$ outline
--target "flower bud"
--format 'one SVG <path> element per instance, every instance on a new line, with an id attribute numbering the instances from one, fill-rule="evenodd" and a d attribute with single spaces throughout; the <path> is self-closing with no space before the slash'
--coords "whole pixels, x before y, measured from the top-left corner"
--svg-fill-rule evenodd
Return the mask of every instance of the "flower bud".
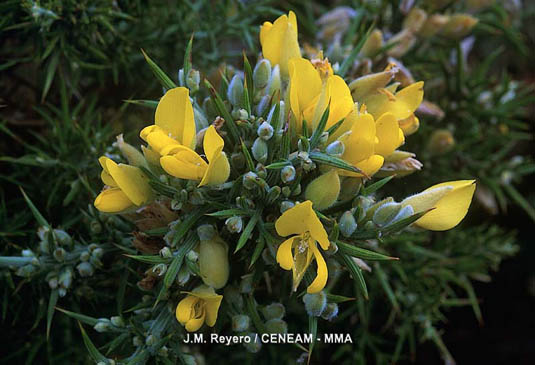
<path id="1" fill-rule="evenodd" d="M 419 31 L 417 35 L 428 38 L 433 36 L 440 32 L 445 25 L 449 22 L 450 17 L 445 15 L 438 14 L 434 14 L 429 16 Z"/>
<path id="2" fill-rule="evenodd" d="M 295 203 L 291 201 L 282 201 L 280 205 L 280 210 L 281 214 L 290 209 L 294 207 L 295 205 Z"/>
<path id="3" fill-rule="evenodd" d="M 255 170 L 257 174 L 260 178 L 265 179 L 267 176 L 267 170 L 265 166 L 263 164 L 259 163 L 258 163 L 255 168 Z"/>
<path id="4" fill-rule="evenodd" d="M 63 262 L 65 258 L 66 254 L 66 252 L 63 248 L 59 247 L 60 248 L 56 248 L 53 253 L 53 257 L 59 262 Z"/>
<path id="5" fill-rule="evenodd" d="M 88 262 L 82 262 L 76 266 L 77 269 L 81 277 L 88 277 L 93 275 L 94 271 L 94 269 L 92 265 Z"/>
<path id="6" fill-rule="evenodd" d="M 413 215 L 414 215 L 414 210 L 411 205 L 406 205 L 408 206 L 403 207 L 398 213 L 392 220 L 389 224 L 392 224 L 409 217 Z"/>
<path id="7" fill-rule="evenodd" d="M 148 346 L 152 346 L 156 344 L 158 342 L 158 338 L 155 336 L 151 334 L 147 336 L 145 340 L 145 344 Z"/>
<path id="8" fill-rule="evenodd" d="M 272 98 L 268 95 L 265 95 L 261 97 L 260 100 L 257 105 L 256 110 L 257 115 L 262 116 L 263 116 L 269 106 L 270 103 Z"/>
<path id="9" fill-rule="evenodd" d="M 242 280 L 240 282 L 240 292 L 244 294 L 248 294 L 252 292 L 253 276 L 252 274 L 248 274 L 241 277 Z"/>
<path id="10" fill-rule="evenodd" d="M 268 87 L 268 95 L 272 97 L 274 95 L 277 93 L 280 93 L 281 87 L 281 81 L 279 65 L 275 65 L 272 70 L 270 80 L 269 78 Z"/>
<path id="11" fill-rule="evenodd" d="M 192 94 L 199 90 L 200 79 L 200 75 L 199 71 L 194 69 L 190 69 L 187 74 L 185 82 L 188 89 L 189 88 Z"/>
<path id="12" fill-rule="evenodd" d="M 285 198 L 288 198 L 291 194 L 291 188 L 288 186 L 284 186 L 281 190 L 282 193 Z"/>
<path id="13" fill-rule="evenodd" d="M 34 266 L 30 264 L 29 265 L 25 265 L 21 267 L 19 267 L 15 273 L 18 276 L 28 278 L 36 271 L 35 266 Z"/>
<path id="14" fill-rule="evenodd" d="M 152 268 L 152 272 L 156 274 L 158 276 L 163 276 L 167 270 L 167 265 L 163 263 L 161 263 L 156 265 Z"/>
<path id="15" fill-rule="evenodd" d="M 402 28 L 407 29 L 413 32 L 418 32 L 422 27 L 427 19 L 427 14 L 424 10 L 417 8 L 413 8 L 408 14 L 406 18 L 404 19 Z"/>
<path id="16" fill-rule="evenodd" d="M 268 204 L 272 204 L 273 203 L 280 197 L 282 189 L 278 186 L 274 186 L 270 188 L 267 195 L 267 200 Z"/>
<path id="17" fill-rule="evenodd" d="M 241 310 L 243 307 L 243 298 L 241 295 L 239 290 L 235 286 L 229 285 L 224 289 L 224 293 L 223 297 L 231 306 L 237 310 Z"/>
<path id="18" fill-rule="evenodd" d="M 244 89 L 242 80 L 240 76 L 236 74 L 232 78 L 227 91 L 227 97 L 230 102 L 233 106 L 238 108 L 242 106 Z"/>
<path id="19" fill-rule="evenodd" d="M 272 125 L 274 125 L 274 119 L 273 121 L 275 109 L 277 105 L 274 103 L 267 117 L 267 121 Z M 279 121 L 281 117 L 282 118 L 283 118 L 285 109 L 284 101 L 281 100 L 279 103 Z M 277 133 L 280 131 L 275 131 L 273 132 Z M 281 127 L 283 124 L 284 123 L 280 123 Z"/>
<path id="20" fill-rule="evenodd" d="M 99 259 L 102 258 L 103 254 L 104 254 L 104 250 L 103 249 L 99 247 L 92 251 L 92 257 Z"/>
<path id="21" fill-rule="evenodd" d="M 256 138 L 254 142 L 251 151 L 252 149 L 252 154 L 256 161 L 260 162 L 262 164 L 266 162 L 268 155 L 268 146 L 265 140 L 259 137 L 260 138 Z"/>
<path id="22" fill-rule="evenodd" d="M 321 317 L 326 320 L 330 321 L 335 318 L 338 314 L 339 309 L 337 303 L 328 303 L 324 311 L 322 312 Z"/>
<path id="23" fill-rule="evenodd" d="M 71 285 L 73 280 L 73 275 L 72 268 L 70 267 L 66 267 L 60 274 L 58 280 L 59 285 L 64 288 L 66 289 L 70 288 Z"/>
<path id="24" fill-rule="evenodd" d="M 143 342 L 141 337 L 139 336 L 134 336 L 132 340 L 132 343 L 135 347 L 139 347 L 143 345 Z"/>
<path id="25" fill-rule="evenodd" d="M 478 23 L 478 19 L 473 17 L 468 14 L 455 14 L 450 17 L 449 21 L 445 24 L 441 31 L 441 35 L 451 39 L 459 40 L 467 36 L 471 31 L 474 26 Z"/>
<path id="26" fill-rule="evenodd" d="M 201 241 L 205 240 L 209 240 L 213 238 L 216 234 L 216 230 L 215 229 L 212 225 L 208 224 L 200 225 L 197 229 L 197 233 Z"/>
<path id="27" fill-rule="evenodd" d="M 376 55 L 379 50 L 383 47 L 383 35 L 381 31 L 375 28 L 371 33 L 367 40 L 365 42 L 361 50 L 361 54 L 365 57 L 372 57 Z"/>
<path id="28" fill-rule="evenodd" d="M 253 78 L 254 84 L 258 89 L 262 89 L 267 86 L 271 75 L 271 62 L 267 59 L 263 59 L 256 63 L 253 73 Z"/>
<path id="29" fill-rule="evenodd" d="M 263 308 L 262 307 L 262 312 L 266 320 L 275 319 L 280 319 L 284 317 L 285 313 L 285 308 L 283 304 L 279 303 L 273 303 L 269 305 L 268 305 Z"/>
<path id="30" fill-rule="evenodd" d="M 314 316 L 319 317 L 325 309 L 327 304 L 327 295 L 322 291 L 315 294 L 308 294 L 308 293 L 303 296 L 303 301 L 305 305 L 305 308 L 309 316 Z"/>
<path id="31" fill-rule="evenodd" d="M 243 179 L 243 185 L 246 189 L 250 190 L 254 189 L 257 185 L 256 181 L 259 179 L 256 173 L 252 172 L 247 172 L 249 173 L 244 174 Z"/>
<path id="32" fill-rule="evenodd" d="M 340 192 L 340 180 L 336 170 L 333 169 L 310 182 L 305 191 L 305 199 L 312 201 L 314 208 L 320 210 L 326 209 L 336 202 L 337 199 Z"/>
<path id="33" fill-rule="evenodd" d="M 455 143 L 454 137 L 450 131 L 443 129 L 435 130 L 432 134 L 428 143 L 427 148 L 429 152 L 435 155 L 439 155 L 444 154 L 450 151 L 454 147 Z"/>
<path id="34" fill-rule="evenodd" d="M 232 330 L 236 332 L 243 332 L 249 329 L 250 323 L 250 317 L 246 315 L 236 315 L 232 317 Z"/>
<path id="35" fill-rule="evenodd" d="M 163 258 L 172 258 L 173 256 L 173 255 L 169 247 L 165 246 L 159 252 L 160 256 Z"/>
<path id="36" fill-rule="evenodd" d="M 354 232 L 357 228 L 357 224 L 355 219 L 351 211 L 347 211 L 342 214 L 342 215 L 339 222 L 339 227 L 340 231 L 345 238 L 350 237 Z"/>
<path id="37" fill-rule="evenodd" d="M 333 142 L 326 147 L 326 153 L 332 156 L 338 157 L 342 156 L 345 150 L 345 146 L 343 142 L 337 140 Z"/>
<path id="38" fill-rule="evenodd" d="M 261 138 L 266 141 L 270 139 L 273 135 L 274 131 L 272 126 L 267 122 L 265 120 L 259 127 L 257 131 L 257 135 Z"/>
<path id="39" fill-rule="evenodd" d="M 250 339 L 246 341 L 244 341 L 244 346 L 248 352 L 255 353 L 259 352 L 262 346 L 259 337 L 256 333 L 248 333 L 246 336 Z"/>
<path id="40" fill-rule="evenodd" d="M 405 29 L 398 33 L 388 40 L 387 45 L 393 45 L 387 52 L 388 55 L 396 58 L 401 57 L 407 53 L 414 45 L 417 39 L 413 32 L 407 29 Z"/>
<path id="41" fill-rule="evenodd" d="M 183 265 L 178 272 L 176 280 L 178 284 L 182 286 L 186 285 L 189 280 L 191 276 L 190 270 L 189 269 L 187 265 Z"/>
<path id="42" fill-rule="evenodd" d="M 49 287 L 52 289 L 56 289 L 58 286 L 58 278 L 56 277 L 51 277 L 48 281 Z"/>
<path id="43" fill-rule="evenodd" d="M 287 324 L 284 320 L 276 318 L 275 319 L 271 319 L 266 322 L 265 325 L 266 330 L 268 333 L 283 334 L 287 333 L 288 331 L 288 326 Z"/>
<path id="44" fill-rule="evenodd" d="M 396 215 L 398 214 L 402 207 L 400 203 L 392 202 L 383 204 L 376 209 L 372 219 L 374 223 L 380 226 L 384 226 L 391 222 Z"/>
<path id="45" fill-rule="evenodd" d="M 109 331 L 112 328 L 110 320 L 109 320 L 105 318 L 102 318 L 98 320 L 98 321 L 94 326 L 93 328 L 98 332 L 101 333 Z"/>
<path id="46" fill-rule="evenodd" d="M 238 153 L 236 152 L 231 154 L 231 165 L 237 169 L 242 169 L 245 165 L 245 159 L 242 153 Z"/>
<path id="47" fill-rule="evenodd" d="M 236 198 L 236 204 L 240 207 L 244 209 L 253 209 L 255 208 L 255 204 L 254 203 L 251 199 L 241 196 Z"/>
<path id="48" fill-rule="evenodd" d="M 226 219 L 225 223 L 228 230 L 232 233 L 240 233 L 243 227 L 243 221 L 241 217 L 239 216 L 233 216 L 235 217 L 230 217 Z"/>
<path id="49" fill-rule="evenodd" d="M 224 287 L 227 282 L 229 274 L 228 247 L 227 243 L 216 233 L 209 239 L 201 239 L 199 246 L 199 268 L 202 280 L 205 284 L 217 289 Z"/>
<path id="50" fill-rule="evenodd" d="M 144 156 L 141 152 L 131 145 L 125 142 L 123 138 L 123 134 L 119 134 L 116 138 L 117 139 L 116 144 L 120 151 L 123 156 L 127 159 L 129 164 L 135 166 L 148 168 L 147 161 Z"/>
<path id="51" fill-rule="evenodd" d="M 42 253 L 48 254 L 50 249 L 49 241 L 47 240 L 43 240 L 39 241 L 39 248 Z"/>
<path id="52" fill-rule="evenodd" d="M 286 183 L 290 183 L 291 182 L 295 179 L 296 173 L 296 171 L 294 167 L 290 165 L 288 166 L 286 166 L 281 169 L 281 178 L 282 182 Z"/>

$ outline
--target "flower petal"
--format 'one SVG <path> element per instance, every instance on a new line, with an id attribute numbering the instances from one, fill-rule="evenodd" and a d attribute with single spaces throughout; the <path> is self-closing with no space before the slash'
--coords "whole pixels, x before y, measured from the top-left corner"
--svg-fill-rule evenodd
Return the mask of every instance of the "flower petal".
<path id="1" fill-rule="evenodd" d="M 196 137 L 196 132 L 193 108 L 189 96 L 189 89 L 182 87 L 179 87 L 168 90 L 160 100 L 156 109 L 155 116 L 155 124 L 171 134 L 171 136 L 181 144 L 190 148 L 195 149 Z"/>
<path id="2" fill-rule="evenodd" d="M 213 125 L 212 125 L 206 130 L 203 141 L 203 146 L 204 152 L 209 162 L 213 160 L 218 157 L 223 149 L 224 145 L 224 141 L 218 133 Z"/>
<path id="3" fill-rule="evenodd" d="M 226 182 L 230 174 L 230 166 L 227 158 L 225 152 L 219 152 L 221 153 L 210 162 L 199 185 L 199 186 L 210 185 L 217 185 L 222 184 Z"/>
<path id="4" fill-rule="evenodd" d="M 200 299 L 192 295 L 188 295 L 183 299 L 179 302 L 176 308 L 176 319 L 183 325 L 189 321 L 193 317 L 194 313 L 194 306 Z"/>
<path id="5" fill-rule="evenodd" d="M 206 313 L 204 310 L 203 312 L 200 316 L 196 318 L 192 318 L 188 321 L 187 321 L 185 325 L 185 329 L 189 332 L 194 332 L 200 329 L 203 324 L 205 320 Z"/>
<path id="6" fill-rule="evenodd" d="M 293 236 L 283 242 L 279 247 L 277 251 L 276 258 L 278 264 L 285 270 L 291 270 L 294 265 L 294 261 L 292 251 L 293 243 L 297 236 Z"/>
<path id="7" fill-rule="evenodd" d="M 292 112 L 299 123 L 302 121 L 302 115 L 306 108 L 310 107 L 313 101 L 318 97 L 322 90 L 322 82 L 320 76 L 310 61 L 303 58 L 294 58 L 289 61 L 290 79 L 289 89 L 290 97 L 290 104 Z"/>
<path id="8" fill-rule="evenodd" d="M 160 163 L 163 169 L 169 174 L 175 177 L 196 181 L 200 181 L 203 177 L 208 166 L 206 162 L 197 154 L 193 151 L 189 150 L 183 150 L 171 156 L 164 156 L 160 158 Z"/>
<path id="9" fill-rule="evenodd" d="M 320 251 L 315 244 L 310 248 L 313 254 L 317 265 L 317 273 L 316 277 L 313 282 L 309 285 L 307 289 L 307 293 L 312 294 L 320 292 L 325 287 L 328 277 L 328 271 L 326 263 Z"/>
<path id="10" fill-rule="evenodd" d="M 109 172 L 118 186 L 135 205 L 140 206 L 146 203 L 152 199 L 152 191 L 147 178 L 139 168 L 133 166 L 122 164 L 117 164 L 110 159 L 106 163 Z"/>
<path id="11" fill-rule="evenodd" d="M 213 298 L 207 299 L 205 299 L 205 303 L 206 317 L 205 319 L 206 323 L 209 327 L 213 327 L 215 324 L 217 319 L 218 313 L 219 308 L 222 301 L 223 297 L 222 295 L 216 295 L 218 296 Z"/>
<path id="12" fill-rule="evenodd" d="M 284 14 L 277 19 L 272 25 L 265 23 L 261 30 L 261 34 L 260 38 L 262 47 L 262 55 L 274 65 L 279 64 L 281 73 L 284 77 L 288 77 L 288 61 L 293 58 L 301 57 L 298 41 L 296 18 L 294 13 L 290 12 L 288 16 Z"/>
<path id="13" fill-rule="evenodd" d="M 99 211 L 109 213 L 118 213 L 127 209 L 134 205 L 132 201 L 127 197 L 125 193 L 118 188 L 104 189 L 96 198 L 94 202 L 94 205 Z"/>
<path id="14" fill-rule="evenodd" d="M 439 188 L 447 186 L 454 188 L 435 204 L 435 209 L 426 214 L 414 223 L 416 225 L 427 230 L 441 231 L 451 229 L 461 222 L 467 213 L 469 207 L 476 187 L 475 180 L 463 180 L 444 183 L 436 185 L 432 188 Z"/>
<path id="15" fill-rule="evenodd" d="M 174 138 L 170 137 L 168 132 L 161 128 L 157 126 L 151 126 L 143 129 L 140 134 L 147 142 L 152 149 L 157 152 L 161 155 L 163 150 L 167 147 L 172 146 L 180 146 L 180 143 L 175 140 Z"/>
<path id="16" fill-rule="evenodd" d="M 400 136 L 399 135 L 400 128 L 396 118 L 393 113 L 384 113 L 376 122 L 376 134 L 379 141 L 378 142 L 375 147 L 375 153 L 381 155 L 385 157 L 393 153 L 395 149 L 399 146 L 400 141 L 399 140 Z"/>

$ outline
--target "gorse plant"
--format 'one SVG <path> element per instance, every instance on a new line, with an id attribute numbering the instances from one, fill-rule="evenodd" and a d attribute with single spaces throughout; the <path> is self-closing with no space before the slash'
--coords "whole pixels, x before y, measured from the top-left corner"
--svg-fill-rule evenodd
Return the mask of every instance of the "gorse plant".
<path id="1" fill-rule="evenodd" d="M 150 42 L 135 57 L 115 58 L 113 48 L 155 21 L 149 12 L 161 13 L 161 3 L 118 3 L 110 6 L 125 10 L 123 15 L 98 7 L 51 2 L 34 5 L 40 9 L 81 15 L 100 10 L 100 22 L 73 23 L 77 30 L 106 34 L 102 68 L 94 68 L 76 83 L 82 91 L 131 71 L 144 59 L 155 76 L 149 82 L 149 72 L 134 72 L 141 85 L 161 84 L 164 92 L 158 100 L 137 100 L 139 88 L 130 90 L 120 111 L 100 110 L 102 94 L 90 92 L 78 103 L 77 90 L 69 87 L 80 69 L 70 68 L 84 52 L 63 53 L 46 92 L 59 97 L 59 108 L 51 103 L 35 108 L 47 125 L 47 133 L 20 137 L 5 118 L 0 127 L 27 152 L 23 157 L 2 156 L 12 167 L 1 179 L 22 186 L 24 202 L 30 208 L 0 222 L 0 238 L 5 241 L 0 262 L 4 282 L 3 317 L 19 323 L 25 311 L 36 313 L 32 327 L 44 330 L 4 359 L 32 361 L 38 356 L 51 362 L 87 363 L 87 352 L 97 364 L 198 363 L 217 361 L 293 362 L 392 363 L 414 356 L 419 342 L 431 341 L 447 364 L 455 361 L 441 334 L 447 309 L 470 305 L 478 322 L 483 318 L 473 281 L 488 282 L 502 260 L 517 253 L 515 233 L 490 223 L 457 226 L 467 214 L 473 197 L 493 214 L 510 198 L 532 215 L 532 207 L 514 185 L 534 167 L 519 147 L 527 137 L 524 108 L 532 100 L 522 85 L 492 71 L 495 56 L 480 64 L 469 63 L 469 52 L 480 52 L 477 41 L 467 47 L 466 36 L 484 37 L 504 19 L 499 5 L 485 8 L 478 22 L 477 2 L 442 4 L 435 0 L 393 6 L 388 2 L 368 3 L 359 8 L 337 8 L 313 21 L 314 5 L 303 4 L 304 33 L 292 11 L 258 27 L 256 10 L 245 14 L 243 3 L 217 3 L 214 9 L 226 17 L 212 28 L 209 22 L 193 27 L 196 17 L 143 37 L 143 42 L 158 34 L 158 48 Z M 228 40 L 235 37 L 256 48 L 250 29 L 257 29 L 261 52 L 256 63 Z M 72 19 L 44 14 L 37 24 L 48 29 L 47 38 Z M 26 245 L 12 243 L 30 230 L 25 225 L 31 214 L 40 227 Z M 184 42 L 174 45 L 180 52 L 172 57 L 164 49 L 170 32 L 179 31 Z M 194 10 L 201 13 L 210 2 L 180 4 L 166 15 Z M 210 66 L 222 57 L 239 55 L 239 66 L 221 65 L 214 71 Z M 40 181 L 54 181 L 54 187 L 37 187 L 25 178 L 32 173 Z M 315 32 L 317 44 L 298 43 L 298 34 Z M 326 344 L 324 334 L 343 334 L 342 344 Z M 505 37 L 518 52 L 523 45 L 512 30 Z M 183 52 L 185 61 L 177 73 L 166 74 L 163 69 L 172 69 Z M 1 216 L 18 202 L 8 201 L 3 193 Z M 101 120 L 118 120 L 124 115 L 130 122 L 103 126 Z M 81 42 L 62 41 L 82 51 L 88 44 Z M 203 334 L 206 344 L 194 342 L 192 333 Z M 144 13 L 145 17 L 127 17 L 127 9 Z M 142 95 L 153 95 L 158 88 L 148 87 Z M 133 142 L 138 134 L 143 143 L 138 149 Z M 40 298 L 26 303 L 21 295 Z M 71 342 L 78 332 L 84 342 Z M 38 355 L 46 345 L 48 355 Z M 98 174 L 103 186 L 99 194 Z"/>

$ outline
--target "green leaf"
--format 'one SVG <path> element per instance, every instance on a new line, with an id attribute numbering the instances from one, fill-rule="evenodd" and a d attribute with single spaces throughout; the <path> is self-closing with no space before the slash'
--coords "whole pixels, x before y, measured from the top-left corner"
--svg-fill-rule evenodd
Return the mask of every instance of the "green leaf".
<path id="1" fill-rule="evenodd" d="M 235 253 L 241 249 L 245 244 L 250 237 L 252 232 L 256 225 L 260 217 L 261 211 L 257 211 L 250 219 L 242 233 L 239 239 L 234 252 Z"/>
<path id="2" fill-rule="evenodd" d="M 384 178 L 366 187 L 365 187 L 361 190 L 361 194 L 366 196 L 371 194 L 377 191 L 395 177 L 393 175 Z"/>
<path id="3" fill-rule="evenodd" d="M 133 255 L 125 254 L 125 256 L 135 260 L 138 261 L 149 264 L 154 264 L 167 263 L 171 262 L 169 258 L 165 258 L 158 255 Z"/>
<path id="4" fill-rule="evenodd" d="M 253 159 L 246 146 L 243 140 L 240 139 L 240 143 L 243 155 L 244 155 L 249 171 L 255 171 L 255 166 L 253 160 Z"/>
<path id="5" fill-rule="evenodd" d="M 327 294 L 327 301 L 330 303 L 341 303 L 351 301 L 353 301 L 357 298 L 352 298 L 339 295 L 331 294 Z"/>
<path id="6" fill-rule="evenodd" d="M 366 284 L 361 268 L 356 265 L 352 258 L 348 255 L 339 251 L 336 255 L 340 258 L 342 262 L 350 272 L 354 281 L 356 282 L 362 293 L 365 299 L 369 299 L 368 292 Z"/>
<path id="7" fill-rule="evenodd" d="M 19 187 L 27 204 L 28 204 L 32 213 L 39 224 L 41 226 L 48 227 L 46 228 L 52 229 L 50 225 L 35 206 L 26 194 L 22 187 Z"/>
<path id="8" fill-rule="evenodd" d="M 152 109 L 156 109 L 157 105 L 158 105 L 158 101 L 152 100 L 141 100 L 143 99 L 137 100 L 128 99 L 126 100 L 122 100 L 126 103 L 137 105 L 138 105 Z"/>
<path id="9" fill-rule="evenodd" d="M 226 218 L 236 216 L 249 215 L 249 213 L 241 209 L 225 209 L 227 210 L 223 210 L 211 213 L 206 214 L 206 215 L 219 218 Z"/>
<path id="10" fill-rule="evenodd" d="M 316 343 L 317 333 L 318 317 L 314 316 L 310 316 L 308 317 L 309 321 L 309 333 L 312 334 L 312 340 L 310 344 L 309 345 L 308 358 L 309 363 L 311 358 L 314 347 L 315 341 Z"/>
<path id="11" fill-rule="evenodd" d="M 123 315 L 122 314 L 126 289 L 128 282 L 128 277 L 130 272 L 128 268 L 128 263 L 127 261 L 124 265 L 123 270 L 119 284 L 119 287 L 117 293 L 117 313 L 121 316 Z"/>
<path id="12" fill-rule="evenodd" d="M 184 77 L 188 77 L 187 76 L 189 72 L 192 68 L 192 49 L 193 37 L 194 35 L 192 34 L 188 43 L 185 51 L 183 65 L 184 73 Z"/>
<path id="13" fill-rule="evenodd" d="M 367 260 L 380 261 L 387 261 L 398 260 L 400 258 L 387 256 L 376 252 L 361 248 L 355 246 L 341 241 L 337 241 L 336 244 L 341 252 L 351 256 L 356 257 Z"/>
<path id="14" fill-rule="evenodd" d="M 67 315 L 68 316 L 88 325 L 93 326 L 97 324 L 98 323 L 98 319 L 84 315 L 73 312 L 57 307 L 56 308 L 57 310 Z"/>
<path id="15" fill-rule="evenodd" d="M 21 267 L 31 263 L 33 259 L 32 257 L 20 257 L 4 256 L 0 256 L 0 267 L 3 267 L 8 268 L 12 266 L 15 267 Z"/>
<path id="16" fill-rule="evenodd" d="M 251 268 L 260 256 L 265 246 L 265 240 L 262 235 L 261 235 L 256 245 L 252 255 L 251 257 L 251 261 L 249 265 L 249 268 Z"/>
<path id="17" fill-rule="evenodd" d="M 330 111 L 330 100 L 329 103 L 322 116 L 316 128 L 313 132 L 311 137 L 310 138 L 310 148 L 313 149 L 317 146 L 324 131 L 327 123 Z"/>
<path id="18" fill-rule="evenodd" d="M 48 342 L 51 326 L 54 313 L 54 310 L 58 300 L 59 295 L 58 290 L 59 289 L 55 289 L 51 292 L 48 305 L 47 316 L 47 321 L 46 336 Z"/>
<path id="19" fill-rule="evenodd" d="M 378 264 L 374 265 L 374 270 L 377 275 L 378 278 L 381 285 L 393 307 L 396 311 L 400 311 L 400 308 L 395 295 L 391 287 L 386 274 L 382 269 L 380 265 L 377 263 Z"/>
<path id="20" fill-rule="evenodd" d="M 289 161 L 278 161 L 280 162 L 275 162 L 269 165 L 265 166 L 267 168 L 265 169 L 270 169 L 274 170 L 281 169 L 287 166 L 292 166 L 292 163 Z"/>
<path id="21" fill-rule="evenodd" d="M 51 58 L 48 64 L 43 89 L 41 100 L 43 103 L 49 91 L 56 73 L 59 61 L 60 52 L 56 52 Z"/>
<path id="22" fill-rule="evenodd" d="M 502 185 L 507 194 L 526 212 L 533 221 L 535 221 L 535 208 L 510 184 L 504 184 Z"/>
<path id="23" fill-rule="evenodd" d="M 349 56 L 345 59 L 340 67 L 337 72 L 338 76 L 339 74 L 343 78 L 351 66 L 354 62 L 365 43 L 372 31 L 375 27 L 375 23 L 373 23 L 366 32 L 361 38 L 357 44 L 352 50 Z"/>
<path id="24" fill-rule="evenodd" d="M 84 329 L 81 323 L 79 322 L 79 326 L 81 331 L 84 343 L 90 355 L 96 363 L 97 362 L 103 362 L 107 364 L 108 362 L 107 358 L 101 353 L 100 353 L 87 334 Z"/>
<path id="25" fill-rule="evenodd" d="M 398 221 L 388 226 L 381 230 L 381 234 L 384 235 L 400 231 L 416 221 L 432 209 L 426 211 L 414 214 L 411 216 Z"/>
<path id="26" fill-rule="evenodd" d="M 224 103 L 219 94 L 211 84 L 208 80 L 205 79 L 205 85 L 209 90 L 215 105 L 221 115 L 225 121 L 225 125 L 230 132 L 231 142 L 235 144 L 239 143 L 240 139 L 239 131 L 237 126 L 233 118 L 227 109 Z"/>
<path id="27" fill-rule="evenodd" d="M 177 86 L 165 73 L 145 52 L 142 48 L 141 51 L 146 61 L 154 74 L 163 86 L 168 90 L 174 88 L 178 87 Z"/>
<path id="28" fill-rule="evenodd" d="M 349 171 L 359 173 L 365 175 L 361 170 L 355 167 L 348 163 L 344 160 L 321 152 L 312 151 L 309 155 L 310 159 L 316 162 L 343 169 Z"/>

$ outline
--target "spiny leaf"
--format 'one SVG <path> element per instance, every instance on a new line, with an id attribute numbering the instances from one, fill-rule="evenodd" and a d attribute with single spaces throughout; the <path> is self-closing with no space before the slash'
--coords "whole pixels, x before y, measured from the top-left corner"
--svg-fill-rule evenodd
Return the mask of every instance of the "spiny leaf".
<path id="1" fill-rule="evenodd" d="M 231 139 L 234 144 L 239 143 L 240 139 L 239 131 L 237 126 L 233 118 L 227 109 L 220 95 L 219 94 L 207 79 L 205 79 L 205 85 L 209 90 L 211 94 L 213 100 L 219 112 L 225 121 L 225 126 L 229 129 Z"/>
<path id="2" fill-rule="evenodd" d="M 257 211 L 250 219 L 242 233 L 239 239 L 234 252 L 235 253 L 241 249 L 245 244 L 250 237 L 253 230 L 260 217 L 261 211 Z"/>
<path id="3" fill-rule="evenodd" d="M 54 308 L 61 312 L 62 312 L 72 318 L 89 325 L 92 326 L 96 325 L 98 323 L 98 319 L 84 315 L 73 312 L 57 307 Z"/>
<path id="4" fill-rule="evenodd" d="M 367 260 L 382 261 L 387 261 L 398 260 L 400 258 L 387 256 L 376 252 L 361 248 L 355 246 L 341 241 L 337 241 L 336 244 L 340 250 L 342 252 L 346 254 L 351 256 L 356 257 Z"/>
<path id="5" fill-rule="evenodd" d="M 342 262 L 350 272 L 354 281 L 356 282 L 362 293 L 365 299 L 369 299 L 366 283 L 364 279 L 362 271 L 360 267 L 358 267 L 351 257 L 346 254 L 339 251 L 336 255 L 340 258 Z"/>
<path id="6" fill-rule="evenodd" d="M 362 195 L 369 195 L 377 191 L 395 177 L 396 176 L 392 175 L 384 178 L 368 186 L 363 188 L 361 192 Z"/>
<path id="7" fill-rule="evenodd" d="M 31 211 L 40 226 L 43 226 L 48 228 L 51 229 L 50 225 L 35 206 L 26 194 L 22 187 L 19 187 L 22 193 L 25 200 L 30 208 Z"/>
<path id="8" fill-rule="evenodd" d="M 177 86 L 165 73 L 145 52 L 142 48 L 141 51 L 153 73 L 164 87 L 168 90 L 174 88 L 178 87 Z"/>
<path id="9" fill-rule="evenodd" d="M 316 162 L 339 168 L 349 171 L 358 173 L 362 174 L 367 177 L 361 170 L 354 166 L 348 163 L 344 160 L 321 152 L 312 151 L 309 155 L 310 159 Z"/>
<path id="10" fill-rule="evenodd" d="M 85 331 L 81 323 L 79 322 L 78 322 L 82 335 L 84 343 L 90 355 L 93 359 L 94 361 L 99 362 L 103 362 L 107 364 L 108 362 L 107 358 L 102 354 L 99 351 L 93 343 Z"/>
<path id="11" fill-rule="evenodd" d="M 317 146 L 324 131 L 329 117 L 330 109 L 330 100 L 329 103 L 322 116 L 310 139 L 310 148 L 313 149 Z"/>
<path id="12" fill-rule="evenodd" d="M 59 289 L 55 289 L 51 292 L 48 305 L 47 316 L 47 323 L 46 336 L 48 342 L 51 326 L 54 313 L 54 310 L 58 300 L 59 295 L 58 290 Z"/>

